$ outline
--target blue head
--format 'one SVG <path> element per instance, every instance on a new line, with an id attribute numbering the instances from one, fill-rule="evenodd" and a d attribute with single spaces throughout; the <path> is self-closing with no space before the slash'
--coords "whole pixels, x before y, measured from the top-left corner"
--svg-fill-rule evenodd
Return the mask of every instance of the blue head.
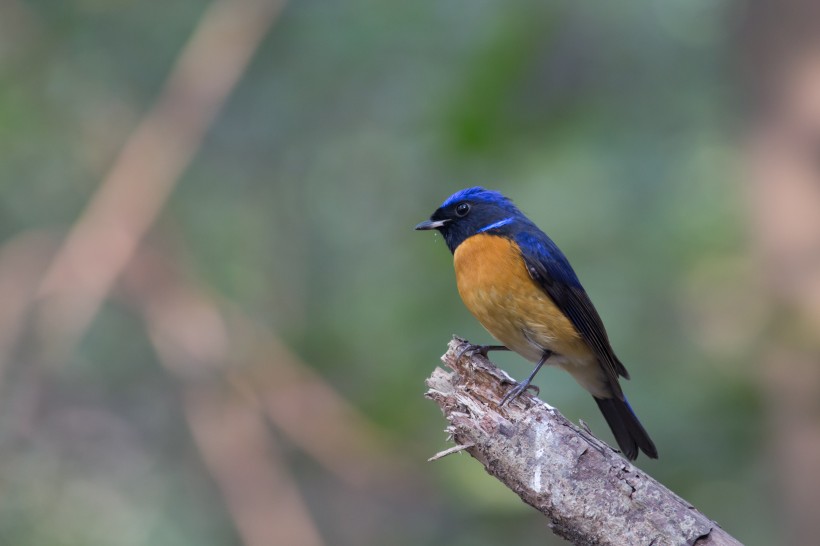
<path id="1" fill-rule="evenodd" d="M 417 225 L 415 230 L 427 230 L 436 229 L 441 233 L 452 253 L 466 239 L 479 233 L 487 233 L 505 236 L 511 234 L 514 227 L 523 223 L 530 224 L 529 220 L 516 208 L 512 201 L 498 192 L 485 189 L 481 187 L 473 187 L 456 192 L 444 201 L 428 220 Z"/>

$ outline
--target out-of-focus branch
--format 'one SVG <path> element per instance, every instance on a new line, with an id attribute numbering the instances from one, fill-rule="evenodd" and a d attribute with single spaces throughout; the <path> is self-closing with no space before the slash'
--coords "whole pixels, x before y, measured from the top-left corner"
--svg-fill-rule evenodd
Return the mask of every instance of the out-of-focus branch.
<path id="1" fill-rule="evenodd" d="M 127 268 L 123 286 L 127 299 L 144 317 L 149 334 L 163 364 L 186 384 L 195 384 L 206 379 L 226 383 L 259 413 L 263 414 L 293 443 L 341 480 L 355 487 L 389 485 L 396 489 L 411 471 L 411 465 L 403 460 L 400 454 L 390 453 L 380 432 L 329 384 L 302 362 L 271 333 L 264 330 L 236 310 L 227 311 L 174 261 L 171 253 L 146 245 Z M 404 490 L 412 489 L 412 485 L 404 484 Z"/>
<path id="2" fill-rule="evenodd" d="M 4 369 L 25 325 L 30 302 L 38 287 L 38 283 L 43 270 L 47 266 L 57 247 L 58 240 L 53 234 L 42 232 L 26 232 L 0 245 L 0 321 L 0 383 L 2 382 Z"/>
<path id="3" fill-rule="evenodd" d="M 195 441 L 205 462 L 223 493 L 229 511 L 246 546 L 268 546 L 276 544 L 299 546 L 320 546 L 324 544 L 296 485 L 283 461 L 279 457 L 270 432 L 259 412 L 248 401 L 203 385 L 188 385 L 184 393 L 185 413 Z"/>
<path id="4" fill-rule="evenodd" d="M 45 276 L 39 291 L 43 301 L 43 327 L 66 347 L 71 347 L 85 330 L 118 277 L 163 207 L 176 183 L 196 152 L 209 126 L 243 73 L 253 54 L 282 7 L 283 0 L 215 0 L 207 9 L 193 35 L 182 52 L 155 104 L 126 142 L 108 174 L 68 236 Z"/>
<path id="5" fill-rule="evenodd" d="M 225 374 L 231 369 L 232 347 L 227 324 L 219 310 L 202 290 L 187 283 L 173 266 L 163 261 L 159 253 L 144 247 L 126 270 L 123 283 L 128 300 L 142 315 L 160 361 L 168 371 L 181 381 L 184 408 L 187 421 L 202 458 L 220 489 L 245 546 L 266 546 L 272 544 L 290 544 L 304 546 L 321 546 L 323 542 L 286 463 L 279 457 L 275 439 L 266 423 L 254 392 L 234 388 L 225 381 Z"/>
<path id="6" fill-rule="evenodd" d="M 440 406 L 450 424 L 447 429 L 457 445 L 470 446 L 464 449 L 485 466 L 486 470 L 532 506 L 548 517 L 550 527 L 555 533 L 577 545 L 667 544 L 736 546 L 740 543 L 688 503 L 631 464 L 601 441 L 573 425 L 553 408 L 528 394 L 523 395 L 502 409 L 497 404 L 513 379 L 480 355 L 455 359 L 467 341 L 455 337 L 442 359 L 454 373 L 437 368 L 428 380 L 428 396 Z"/>
<path id="7" fill-rule="evenodd" d="M 259 334 L 255 354 L 245 368 L 232 375 L 235 384 L 245 390 L 254 393 L 271 422 L 292 441 L 328 470 L 349 484 L 358 488 L 380 486 L 400 487 L 409 491 L 419 486 L 407 482 L 407 477 L 413 474 L 412 465 L 399 453 L 389 452 L 382 433 L 368 419 L 316 372 L 302 362 L 276 338 L 268 333 L 263 337 Z"/>
<path id="8" fill-rule="evenodd" d="M 4 386 L 5 379 L 16 361 L 26 360 L 17 358 L 24 345 L 26 327 L 30 320 L 31 302 L 35 295 L 43 272 L 57 249 L 59 241 L 55 234 L 37 231 L 21 233 L 0 246 L 0 332 L 0 388 Z M 32 420 L 40 399 L 39 369 L 35 366 L 21 365 L 17 371 L 23 375 L 18 377 L 13 389 L 2 389 L 2 410 L 9 423 L 13 423 L 13 434 L 29 435 L 34 427 Z"/>
<path id="9" fill-rule="evenodd" d="M 766 344 L 761 347 L 760 387 L 765 399 L 770 452 L 778 478 L 776 482 L 782 516 L 786 523 L 783 543 L 799 545 L 813 543 L 820 534 L 820 475 L 816 470 L 820 453 L 820 351 L 820 173 L 820 47 L 815 41 L 812 49 L 801 42 L 785 53 L 778 80 L 771 82 L 769 115 L 756 120 L 748 136 L 746 162 L 751 230 L 763 277 L 761 296 L 770 306 L 770 324 Z M 814 37 L 820 35 L 818 18 L 808 20 L 815 28 Z"/>

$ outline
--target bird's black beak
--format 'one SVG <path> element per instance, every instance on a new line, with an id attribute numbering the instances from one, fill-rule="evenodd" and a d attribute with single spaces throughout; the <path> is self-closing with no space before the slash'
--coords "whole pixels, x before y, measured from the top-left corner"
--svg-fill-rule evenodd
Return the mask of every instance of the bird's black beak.
<path id="1" fill-rule="evenodd" d="M 445 225 L 449 220 L 438 220 L 436 221 L 429 220 L 422 222 L 415 226 L 414 230 L 430 230 L 437 229 Z"/>

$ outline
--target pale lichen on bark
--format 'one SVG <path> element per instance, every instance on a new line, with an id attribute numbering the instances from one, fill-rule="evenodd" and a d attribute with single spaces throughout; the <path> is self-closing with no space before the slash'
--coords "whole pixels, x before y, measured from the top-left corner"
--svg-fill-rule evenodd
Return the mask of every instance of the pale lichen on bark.
<path id="1" fill-rule="evenodd" d="M 437 367 L 427 381 L 429 389 L 426 396 L 439 404 L 449 424 L 447 430 L 454 442 L 483 464 L 488 473 L 497 478 L 526 502 L 549 518 L 549 526 L 557 534 L 577 545 L 689 545 L 708 546 L 741 544 L 706 516 L 629 462 L 603 442 L 568 421 L 555 409 L 527 392 L 500 409 L 497 404 L 514 380 L 479 354 L 455 357 L 467 342 L 455 337 L 442 359 L 452 372 Z"/>

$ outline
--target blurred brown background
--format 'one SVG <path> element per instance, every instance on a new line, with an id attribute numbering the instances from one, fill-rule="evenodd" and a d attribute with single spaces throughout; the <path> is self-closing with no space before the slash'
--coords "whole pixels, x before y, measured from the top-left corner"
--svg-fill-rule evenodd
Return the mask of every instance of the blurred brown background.
<path id="1" fill-rule="evenodd" d="M 519 0 L 393 2 L 238 0 L 148 2 L 133 0 L 5 0 L 0 3 L 0 472 L 0 545 L 240 546 L 560 544 L 541 517 L 462 455 L 427 464 L 425 459 L 448 445 L 438 409 L 422 397 L 424 382 L 454 332 L 481 343 L 490 340 L 457 299 L 449 256 L 441 239 L 412 232 L 447 195 L 477 183 L 505 192 L 563 247 L 595 302 L 633 379 L 624 388 L 660 450 L 661 460 L 637 463 L 747 544 L 811 544 L 820 534 L 820 78 L 819 10 L 810 1 L 625 1 L 613 5 Z M 554 370 L 539 375 L 542 396 L 573 420 L 582 418 L 606 441 L 612 440 L 592 401 L 569 377 Z M 493 357 L 514 375 L 522 378 L 530 367 L 514 354 Z"/>

